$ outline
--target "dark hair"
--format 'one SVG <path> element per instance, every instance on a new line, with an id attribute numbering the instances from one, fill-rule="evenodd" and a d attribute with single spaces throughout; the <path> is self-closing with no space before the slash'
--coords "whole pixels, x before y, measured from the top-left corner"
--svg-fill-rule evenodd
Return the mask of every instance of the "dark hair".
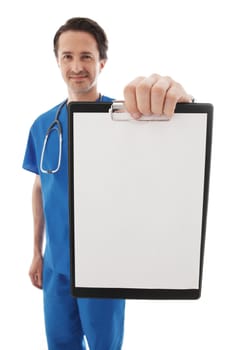
<path id="1" fill-rule="evenodd" d="M 97 43 L 98 48 L 100 57 L 100 59 L 107 59 L 108 42 L 107 37 L 104 31 L 98 24 L 98 23 L 88 18 L 80 17 L 76 17 L 70 19 L 63 25 L 59 28 L 54 37 L 53 43 L 54 47 L 54 52 L 57 57 L 58 45 L 58 41 L 61 34 L 65 32 L 70 30 L 73 31 L 81 31 L 86 32 L 92 35 L 95 39 Z"/>

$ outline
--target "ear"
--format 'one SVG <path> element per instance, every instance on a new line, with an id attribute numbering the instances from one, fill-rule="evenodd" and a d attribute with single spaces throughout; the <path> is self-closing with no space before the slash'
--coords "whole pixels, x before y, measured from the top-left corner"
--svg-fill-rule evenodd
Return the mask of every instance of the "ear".
<path id="1" fill-rule="evenodd" d="M 101 59 L 100 62 L 100 68 L 99 72 L 101 72 L 105 65 L 107 61 L 107 59 Z"/>
<path id="2" fill-rule="evenodd" d="M 56 61 L 59 68 L 60 68 L 60 64 L 57 56 L 56 57 Z"/>

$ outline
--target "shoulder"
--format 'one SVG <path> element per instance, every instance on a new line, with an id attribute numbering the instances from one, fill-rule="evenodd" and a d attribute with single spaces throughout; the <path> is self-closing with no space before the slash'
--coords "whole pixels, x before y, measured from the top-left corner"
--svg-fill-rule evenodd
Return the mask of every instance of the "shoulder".
<path id="1" fill-rule="evenodd" d="M 44 125 L 42 124 L 49 122 L 52 118 L 53 120 L 58 109 L 61 104 L 60 102 L 59 104 L 58 104 L 45 112 L 38 116 L 33 123 L 32 127 L 39 125 Z"/>
<path id="2" fill-rule="evenodd" d="M 102 95 L 101 98 L 101 102 L 112 102 L 116 99 L 103 95 Z"/>
<path id="3" fill-rule="evenodd" d="M 61 102 L 47 111 L 38 116 L 34 121 L 31 127 L 31 130 L 34 130 L 40 128 L 45 128 L 49 126 L 54 119 L 56 114 L 59 107 L 63 102 Z"/>

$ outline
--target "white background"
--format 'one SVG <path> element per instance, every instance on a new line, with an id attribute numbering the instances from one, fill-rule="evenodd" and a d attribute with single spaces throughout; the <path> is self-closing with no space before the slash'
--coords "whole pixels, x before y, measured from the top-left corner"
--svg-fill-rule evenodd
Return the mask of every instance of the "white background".
<path id="1" fill-rule="evenodd" d="M 37 116 L 66 97 L 66 89 L 56 65 L 52 50 L 53 35 L 61 24 L 72 16 L 87 16 L 99 22 L 107 32 L 110 44 L 109 61 L 100 78 L 99 86 L 102 93 L 122 99 L 122 90 L 125 84 L 138 75 L 147 75 L 153 72 L 171 76 L 178 81 L 201 102 L 211 102 L 215 107 L 212 164 L 202 298 L 197 301 L 131 301 L 127 303 L 124 350 L 158 349 L 162 350 L 175 349 L 233 349 L 231 319 L 233 308 L 232 290 L 233 286 L 232 269 L 233 262 L 232 251 L 233 235 L 232 214 L 232 152 L 233 148 L 232 133 L 232 82 L 233 78 L 232 65 L 233 60 L 232 39 L 233 28 L 230 1 L 180 0 L 146 0 L 134 2 L 124 1 L 113 2 L 105 0 L 80 2 L 71 0 L 55 1 L 41 0 L 37 2 L 27 0 L 9 1 L 0 4 L 0 51 L 1 121 L 0 153 L 1 165 L 1 218 L 0 253 L 1 295 L 0 307 L 1 329 L 0 347 L 5 349 L 46 350 L 46 343 L 44 333 L 42 305 L 42 293 L 31 286 L 27 275 L 32 253 L 31 185 L 34 177 L 21 169 L 27 135 L 30 125 Z"/>

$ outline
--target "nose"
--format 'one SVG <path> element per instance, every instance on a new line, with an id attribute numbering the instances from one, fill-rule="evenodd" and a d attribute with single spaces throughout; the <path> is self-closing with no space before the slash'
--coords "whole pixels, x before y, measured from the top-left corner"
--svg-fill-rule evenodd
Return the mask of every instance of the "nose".
<path id="1" fill-rule="evenodd" d="M 74 73 L 78 73 L 83 70 L 83 65 L 81 60 L 79 59 L 81 58 L 76 58 L 78 57 L 74 58 L 73 57 L 72 64 L 71 68 Z"/>

